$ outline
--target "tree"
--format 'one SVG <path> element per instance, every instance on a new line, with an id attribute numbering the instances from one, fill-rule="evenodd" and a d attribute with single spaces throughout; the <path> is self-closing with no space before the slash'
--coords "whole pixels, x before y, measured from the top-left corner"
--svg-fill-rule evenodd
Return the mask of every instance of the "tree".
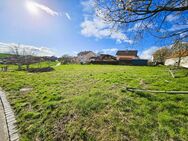
<path id="1" fill-rule="evenodd" d="M 14 54 L 17 61 L 16 60 L 18 67 L 19 72 L 21 69 L 22 71 L 22 65 L 20 57 L 20 55 L 19 51 L 20 45 L 18 44 L 19 45 L 14 45 L 10 46 L 11 54 Z"/>
<path id="2" fill-rule="evenodd" d="M 176 41 L 175 41 L 174 45 L 172 47 L 172 55 L 173 57 L 177 57 L 178 59 L 177 66 L 180 67 L 180 65 L 182 58 L 183 57 L 187 55 L 188 55 L 188 43 L 184 43 L 178 40 Z"/>
<path id="3" fill-rule="evenodd" d="M 19 46 L 21 45 L 17 44 L 19 45 L 14 45 L 10 46 L 10 50 L 11 54 L 13 54 L 17 56 L 19 56 Z"/>
<path id="4" fill-rule="evenodd" d="M 22 46 L 21 47 L 19 43 L 18 45 L 12 45 L 10 46 L 11 54 L 12 54 L 16 55 L 14 56 L 14 60 L 11 61 L 18 65 L 18 70 L 22 70 L 22 66 L 25 65 L 26 65 L 26 69 L 29 70 L 29 68 L 30 64 L 40 62 L 40 58 L 34 57 L 35 53 L 36 55 L 37 50 L 35 49 L 28 48 L 28 49 Z"/>
<path id="5" fill-rule="evenodd" d="M 76 58 L 68 55 L 64 55 L 59 59 L 62 64 L 72 64 L 77 63 L 77 62 Z"/>
<path id="6" fill-rule="evenodd" d="M 188 38 L 188 23 L 187 19 L 188 9 L 188 1 L 186 0 L 95 0 L 96 14 L 104 20 L 113 23 L 115 26 L 114 27 L 122 30 L 126 32 L 133 31 L 135 32 L 131 34 L 140 35 L 140 38 L 142 34 L 146 31 L 153 35 L 153 36 L 158 37 L 163 39 L 166 38 L 172 38 L 172 37 L 179 40 L 183 40 Z"/>
<path id="7" fill-rule="evenodd" d="M 157 50 L 153 53 L 153 61 L 156 62 L 164 63 L 166 58 L 169 57 L 170 53 L 171 53 L 171 49 L 167 48 L 168 47 L 165 47 L 161 48 Z"/>

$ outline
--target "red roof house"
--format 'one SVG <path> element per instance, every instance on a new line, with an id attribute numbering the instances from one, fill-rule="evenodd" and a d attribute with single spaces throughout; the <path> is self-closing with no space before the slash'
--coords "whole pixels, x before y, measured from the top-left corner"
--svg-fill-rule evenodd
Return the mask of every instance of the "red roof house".
<path id="1" fill-rule="evenodd" d="M 139 52 L 136 50 L 119 50 L 121 51 L 117 51 L 116 56 L 117 60 L 127 60 L 138 59 L 137 53 Z"/>

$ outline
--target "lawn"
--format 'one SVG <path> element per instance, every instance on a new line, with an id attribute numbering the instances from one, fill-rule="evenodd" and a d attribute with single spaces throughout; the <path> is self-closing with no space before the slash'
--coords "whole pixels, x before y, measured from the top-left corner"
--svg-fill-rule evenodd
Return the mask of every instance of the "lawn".
<path id="1" fill-rule="evenodd" d="M 124 141 L 129 140 L 134 141 L 141 140 L 145 141 L 156 140 L 183 141 L 188 140 L 188 95 L 175 95 L 163 94 L 139 93 L 123 92 L 122 90 L 127 86 L 145 89 L 166 90 L 188 90 L 188 70 L 184 69 L 176 71 L 176 78 L 172 78 L 166 67 L 147 67 L 99 65 L 64 65 L 55 67 L 55 71 L 44 73 L 28 73 L 23 71 L 19 72 L 0 72 L 0 85 L 5 91 L 9 92 L 8 97 L 15 112 L 21 137 L 21 141 L 66 141 L 70 140 L 97 141 Z M 26 93 L 20 91 L 21 88 L 32 88 L 32 92 Z"/>

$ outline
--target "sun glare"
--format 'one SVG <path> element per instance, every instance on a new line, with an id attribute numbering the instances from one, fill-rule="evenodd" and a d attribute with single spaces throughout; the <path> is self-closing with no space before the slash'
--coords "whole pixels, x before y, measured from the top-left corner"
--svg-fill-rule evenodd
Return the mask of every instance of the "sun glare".
<path id="1" fill-rule="evenodd" d="M 31 1 L 27 1 L 26 6 L 28 10 L 31 14 L 33 14 L 37 15 L 39 12 L 39 11 L 35 3 Z"/>

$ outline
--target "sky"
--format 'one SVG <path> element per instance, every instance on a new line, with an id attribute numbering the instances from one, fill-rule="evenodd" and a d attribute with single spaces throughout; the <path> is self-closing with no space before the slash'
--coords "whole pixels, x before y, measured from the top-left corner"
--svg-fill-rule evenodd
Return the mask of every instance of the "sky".
<path id="1" fill-rule="evenodd" d="M 113 31 L 109 34 L 109 30 L 105 30 L 110 26 L 104 23 L 93 14 L 92 9 L 92 0 L 0 0 L 0 52 L 4 53 L 9 52 L 8 46 L 18 45 L 22 47 L 33 48 L 39 51 L 39 55 L 50 55 L 61 56 L 65 54 L 75 55 L 81 51 L 90 51 L 105 53 L 115 55 L 117 50 L 134 49 L 138 50 L 141 58 L 145 58 L 149 59 L 153 51 L 160 47 L 164 45 L 164 42 L 162 43 L 152 36 L 150 35 L 144 37 L 141 41 L 137 42 L 129 38 L 129 36 L 120 31 Z M 172 20 L 176 20 L 175 17 L 169 17 L 169 21 Z M 136 30 L 136 25 L 132 29 L 128 29 L 133 31 Z M 170 42 L 166 40 L 165 44 L 170 44 Z"/>

